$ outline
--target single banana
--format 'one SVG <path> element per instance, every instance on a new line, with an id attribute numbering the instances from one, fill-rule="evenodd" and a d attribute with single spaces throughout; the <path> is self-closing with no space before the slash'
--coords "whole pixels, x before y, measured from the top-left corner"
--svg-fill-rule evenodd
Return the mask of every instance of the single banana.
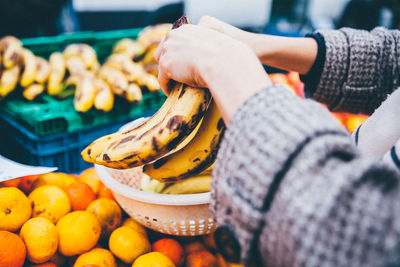
<path id="1" fill-rule="evenodd" d="M 133 59 L 142 54 L 144 51 L 143 47 L 133 40 L 128 38 L 123 38 L 125 39 L 122 39 L 116 43 L 113 49 L 113 53 L 118 54 L 124 54 L 124 56 L 128 57 L 131 59 Z"/>
<path id="2" fill-rule="evenodd" d="M 53 52 L 55 53 L 52 53 L 49 59 L 50 71 L 48 82 L 47 90 L 49 95 L 57 95 L 63 88 L 62 83 L 64 79 L 66 71 L 65 61 L 63 56 L 62 54 L 58 52 Z"/>
<path id="3" fill-rule="evenodd" d="M 107 83 L 100 79 L 96 79 L 95 81 L 96 89 L 96 95 L 94 101 L 94 105 L 97 110 L 101 110 L 105 112 L 106 112 L 110 111 L 113 107 L 114 103 L 114 94 L 113 94 L 111 89 Z"/>
<path id="4" fill-rule="evenodd" d="M 128 81 L 124 74 L 120 71 L 116 69 L 105 66 L 103 66 L 99 71 L 99 78 L 104 80 L 110 87 L 114 94 L 121 96 L 125 96 L 127 92 L 128 86 Z"/>
<path id="5" fill-rule="evenodd" d="M 20 40 L 12 36 L 4 36 L 0 41 L 0 54 L 2 51 L 3 55 L 3 61 L 2 61 L 5 68 L 9 69 L 18 64 L 22 47 L 22 44 Z"/>
<path id="6" fill-rule="evenodd" d="M 156 62 L 155 56 L 154 55 L 156 50 L 157 50 L 159 43 L 152 43 L 146 50 L 143 59 L 141 62 L 143 65 L 148 65 Z"/>
<path id="7" fill-rule="evenodd" d="M 98 63 L 97 56 L 95 51 L 90 45 L 80 43 L 82 44 L 71 44 L 66 47 L 63 52 L 64 57 L 67 59 L 71 57 L 77 57 L 81 58 L 84 63 L 86 68 L 90 69 L 94 69 L 92 68 L 98 65 Z"/>
<path id="8" fill-rule="evenodd" d="M 149 74 L 145 72 L 144 71 L 138 82 L 140 86 L 145 86 L 148 90 L 152 92 L 160 90 L 161 87 L 159 83 L 157 78 L 151 74 Z"/>
<path id="9" fill-rule="evenodd" d="M 171 182 L 178 181 L 197 174 L 203 171 L 213 164 L 216 158 L 217 151 L 224 132 L 225 126 L 219 110 L 214 101 L 211 102 L 202 121 L 199 129 L 196 134 L 190 142 L 180 150 L 170 154 L 151 163 L 144 165 L 143 172 L 152 178 L 162 182 Z"/>
<path id="10" fill-rule="evenodd" d="M 134 83 L 130 83 L 127 89 L 126 98 L 129 102 L 133 103 L 137 103 L 141 101 L 143 96 L 142 97 L 142 92 L 140 87 L 136 84 Z"/>
<path id="11" fill-rule="evenodd" d="M 175 148 L 196 126 L 203 116 L 210 100 L 210 93 L 205 88 L 195 88 L 180 84 L 177 84 L 172 90 L 176 90 L 180 91 L 177 102 L 172 106 L 167 114 L 156 126 L 145 133 L 139 136 L 133 131 L 123 137 L 119 138 L 109 145 L 101 155 L 96 159 L 96 163 L 111 167 L 118 168 L 134 167 L 142 165 L 158 158 L 164 155 L 169 151 Z"/>
<path id="12" fill-rule="evenodd" d="M 105 64 L 106 67 L 108 67 L 116 69 L 122 72 L 126 77 L 129 82 L 136 82 L 143 76 L 145 71 L 141 65 L 132 61 L 124 55 L 122 54 L 112 54 L 107 60 Z"/>
<path id="13" fill-rule="evenodd" d="M 91 163 L 95 163 L 97 159 L 105 149 L 110 144 L 122 136 L 128 135 L 131 131 L 135 131 L 136 135 L 139 136 L 143 134 L 157 125 L 161 119 L 165 116 L 171 107 L 175 103 L 178 98 L 180 91 L 176 90 L 171 92 L 166 100 L 159 110 L 149 119 L 144 122 L 138 126 L 130 130 L 123 132 L 120 131 L 118 132 L 101 137 L 96 140 L 84 149 L 81 153 L 83 160 Z"/>
<path id="14" fill-rule="evenodd" d="M 45 89 L 43 84 L 34 83 L 30 85 L 23 90 L 23 95 L 26 99 L 30 101 L 34 100 L 37 96 L 41 94 L 44 90 Z"/>
<path id="15" fill-rule="evenodd" d="M 0 78 L 0 99 L 1 99 L 5 97 L 14 90 L 17 85 L 19 79 L 20 67 L 16 65 L 10 69 L 6 69 L 2 71 Z"/>
<path id="16" fill-rule="evenodd" d="M 50 67 L 48 62 L 44 58 L 38 57 L 36 57 L 36 64 L 37 62 L 36 71 L 36 76 L 35 78 L 36 82 L 41 83 L 43 83 L 47 81 L 50 71 Z"/>
<path id="17" fill-rule="evenodd" d="M 158 193 L 159 193 L 165 188 L 166 184 L 153 179 L 152 179 L 146 175 L 143 175 L 140 182 L 140 190 L 147 192 Z"/>
<path id="18" fill-rule="evenodd" d="M 202 175 L 200 176 L 196 176 L 188 178 L 172 184 L 168 186 L 163 190 L 162 189 L 161 194 L 190 194 L 205 193 L 210 191 L 211 187 L 211 183 L 212 177 L 209 175 Z"/>
<path id="19" fill-rule="evenodd" d="M 78 75 L 71 76 L 67 79 L 66 84 L 67 85 L 71 84 L 75 84 L 76 90 L 74 100 L 74 106 L 76 111 L 83 113 L 89 111 L 93 107 L 96 93 L 96 87 L 94 81 L 94 77 L 88 74 Z"/>
<path id="20" fill-rule="evenodd" d="M 71 56 L 73 57 L 66 58 L 65 61 L 66 68 L 71 76 L 76 75 L 78 75 L 87 71 L 85 64 L 81 58 L 77 56 Z"/>
<path id="21" fill-rule="evenodd" d="M 21 58 L 23 67 L 23 71 L 21 76 L 20 83 L 22 87 L 26 87 L 33 83 L 35 80 L 37 71 L 37 62 L 36 58 L 33 53 L 30 50 L 22 48 L 21 53 Z"/>

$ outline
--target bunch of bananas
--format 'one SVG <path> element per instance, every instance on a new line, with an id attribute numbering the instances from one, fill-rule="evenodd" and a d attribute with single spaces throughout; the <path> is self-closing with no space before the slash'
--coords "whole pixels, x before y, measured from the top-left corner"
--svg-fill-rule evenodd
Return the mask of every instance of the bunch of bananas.
<path id="1" fill-rule="evenodd" d="M 49 76 L 50 70 L 49 63 L 44 59 L 40 57 L 36 57 L 30 50 L 24 48 L 20 40 L 12 36 L 4 36 L 0 41 L 0 99 L 4 98 L 18 87 L 18 81 L 23 90 L 23 96 L 28 100 L 32 100 L 44 91 L 46 82 Z"/>
<path id="2" fill-rule="evenodd" d="M 132 129 L 108 135 L 97 139 L 82 152 L 82 157 L 86 161 L 114 168 L 125 169 L 144 165 L 142 170 L 150 177 L 164 183 L 175 182 L 196 175 L 209 167 L 215 160 L 217 151 L 224 132 L 225 126 L 220 113 L 208 90 L 204 88 L 196 88 L 174 82 L 170 82 L 170 93 L 161 108 L 151 118 Z M 176 23 L 175 27 L 188 21 L 185 16 Z"/>

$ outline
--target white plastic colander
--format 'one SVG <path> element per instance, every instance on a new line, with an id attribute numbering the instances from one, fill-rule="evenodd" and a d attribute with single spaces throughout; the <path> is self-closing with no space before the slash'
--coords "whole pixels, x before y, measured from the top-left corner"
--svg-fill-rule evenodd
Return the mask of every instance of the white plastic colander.
<path id="1" fill-rule="evenodd" d="M 98 165 L 94 166 L 101 181 L 112 191 L 116 200 L 128 215 L 146 227 L 162 233 L 180 236 L 192 236 L 208 234 L 213 232 L 216 228 L 216 223 L 209 209 L 210 197 L 210 193 L 189 194 L 181 195 L 171 195 L 146 192 L 140 190 L 141 180 L 143 176 L 142 167 L 138 167 L 124 170 L 113 169 Z M 122 127 L 121 130 L 126 130 L 143 121 L 143 117 Z"/>

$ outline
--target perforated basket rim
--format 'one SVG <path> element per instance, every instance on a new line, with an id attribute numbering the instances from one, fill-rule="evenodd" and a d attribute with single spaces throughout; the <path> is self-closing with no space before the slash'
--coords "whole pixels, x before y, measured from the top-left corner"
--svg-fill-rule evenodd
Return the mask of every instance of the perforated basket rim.
<path id="1" fill-rule="evenodd" d="M 191 194 L 176 195 L 162 194 L 155 193 L 142 191 L 123 184 L 114 179 L 110 174 L 113 169 L 100 165 L 95 164 L 95 169 L 100 179 L 108 188 L 114 192 L 127 198 L 146 203 L 156 204 L 160 205 L 179 206 L 199 205 L 206 204 L 210 204 L 211 193 L 209 192 L 205 193 Z"/>

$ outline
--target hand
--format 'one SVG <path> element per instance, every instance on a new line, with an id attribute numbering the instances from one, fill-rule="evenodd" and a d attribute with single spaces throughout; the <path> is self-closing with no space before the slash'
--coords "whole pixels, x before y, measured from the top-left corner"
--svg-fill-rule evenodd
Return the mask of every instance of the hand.
<path id="1" fill-rule="evenodd" d="M 202 87 L 209 88 L 216 102 L 220 109 L 225 122 L 228 123 L 236 110 L 240 107 L 243 102 L 257 91 L 270 84 L 269 79 L 260 62 L 256 56 L 248 46 L 226 35 L 220 33 L 214 30 L 195 25 L 184 25 L 179 28 L 170 31 L 161 43 L 156 51 L 155 56 L 159 64 L 159 82 L 164 92 L 168 93 L 167 85 L 170 79 L 196 87 Z"/>

